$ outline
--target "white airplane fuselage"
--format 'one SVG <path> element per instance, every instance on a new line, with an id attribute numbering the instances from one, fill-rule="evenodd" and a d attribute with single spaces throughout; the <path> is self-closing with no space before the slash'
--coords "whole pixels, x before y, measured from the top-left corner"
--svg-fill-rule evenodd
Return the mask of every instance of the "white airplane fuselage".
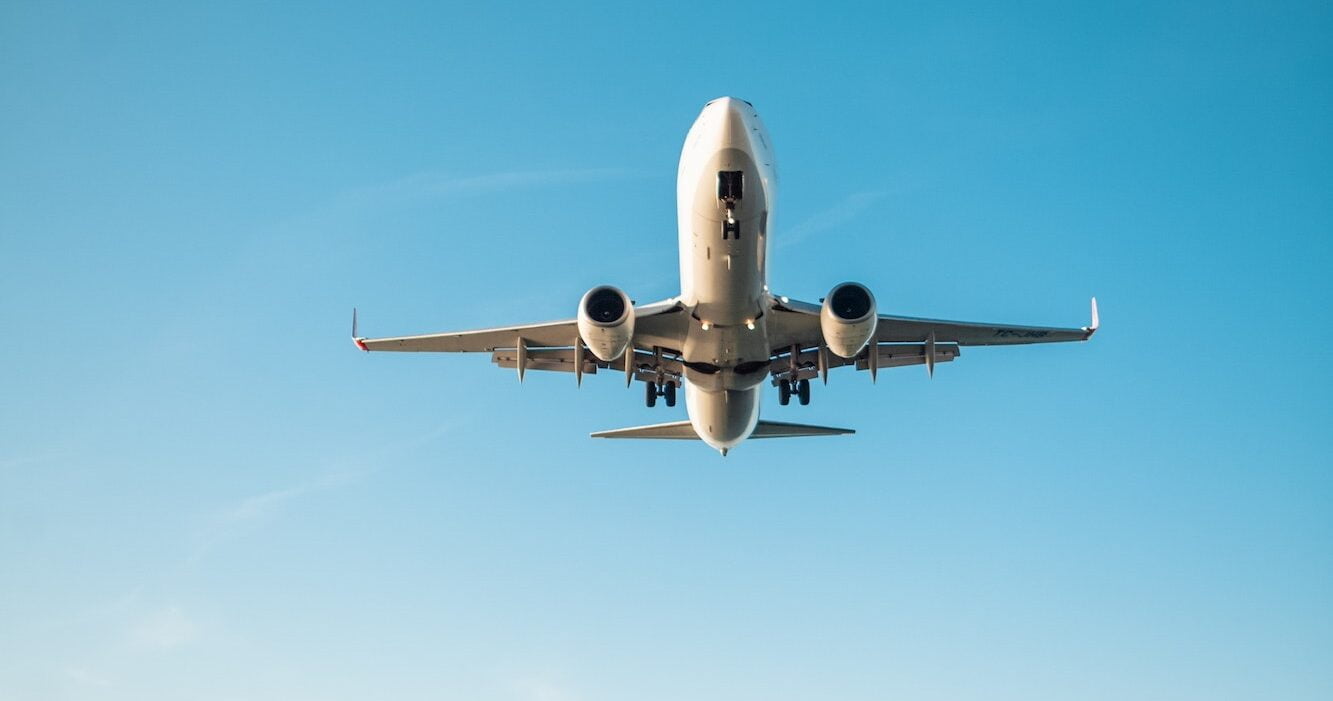
<path id="1" fill-rule="evenodd" d="M 681 300 L 692 313 L 683 349 L 685 402 L 690 420 L 699 438 L 723 453 L 748 438 L 758 424 L 762 384 L 768 379 L 771 350 L 766 329 L 768 233 L 776 194 L 776 171 L 771 142 L 754 108 L 747 101 L 722 97 L 707 104 L 690 129 L 682 151 L 677 182 Z"/>

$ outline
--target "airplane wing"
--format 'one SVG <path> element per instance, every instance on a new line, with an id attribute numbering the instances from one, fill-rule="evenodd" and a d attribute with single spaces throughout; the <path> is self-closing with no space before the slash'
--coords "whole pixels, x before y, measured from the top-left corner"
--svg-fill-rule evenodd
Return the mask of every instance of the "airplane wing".
<path id="1" fill-rule="evenodd" d="M 499 348 L 516 348 L 518 339 L 522 338 L 527 346 L 540 348 L 571 346 L 578 335 L 576 320 L 566 320 L 465 331 L 370 339 L 357 336 L 354 321 L 353 342 L 364 351 L 431 352 L 491 352 Z"/>
<path id="2" fill-rule="evenodd" d="M 954 321 L 879 314 L 875 340 L 879 343 L 922 343 L 933 337 L 935 343 L 951 343 L 964 346 L 1008 345 L 1089 340 L 1100 325 L 1095 297 L 1091 303 L 1092 325 L 1078 328 L 1027 326 L 977 322 Z M 822 337 L 819 325 L 820 305 L 778 298 L 773 307 L 773 316 L 770 320 L 770 336 L 774 341 L 774 350 L 779 351 L 795 345 L 805 348 L 818 346 Z"/>
<path id="3" fill-rule="evenodd" d="M 424 352 L 489 352 L 495 364 L 503 368 L 517 369 L 521 380 L 526 370 L 573 372 L 580 385 L 584 374 L 596 374 L 599 369 L 611 369 L 613 365 L 597 358 L 583 346 L 575 319 L 474 330 L 398 337 L 367 338 L 357 335 L 357 315 L 354 309 L 352 337 L 356 346 L 365 351 Z M 679 349 L 683 344 L 688 316 L 675 298 L 635 307 L 635 327 L 632 346 L 616 364 L 616 369 L 623 372 L 627 383 L 638 380 L 679 385 L 683 368 L 679 359 Z"/>
<path id="4" fill-rule="evenodd" d="M 1095 297 L 1091 303 L 1091 326 L 1076 328 L 1028 326 L 940 320 L 879 314 L 872 352 L 864 352 L 852 360 L 840 358 L 824 349 L 819 317 L 821 305 L 778 297 L 772 306 L 769 327 L 774 356 L 770 370 L 775 385 L 782 379 L 796 380 L 825 376 L 829 369 L 852 364 L 858 370 L 869 370 L 873 378 L 878 369 L 911 365 L 925 365 L 932 372 L 936 363 L 953 361 L 961 354 L 960 346 L 979 346 L 1081 341 L 1089 339 L 1100 326 Z"/>
<path id="5" fill-rule="evenodd" d="M 395 337 L 367 338 L 358 336 L 356 314 L 354 309 L 353 320 L 353 342 L 364 351 L 429 352 L 493 352 L 499 349 L 512 349 L 518 347 L 520 337 L 527 348 L 572 348 L 579 337 L 576 319 L 463 331 Z M 683 308 L 675 298 L 664 301 L 635 307 L 635 332 L 633 342 L 635 347 L 650 349 L 654 346 L 677 348 L 683 343 L 685 323 Z"/>

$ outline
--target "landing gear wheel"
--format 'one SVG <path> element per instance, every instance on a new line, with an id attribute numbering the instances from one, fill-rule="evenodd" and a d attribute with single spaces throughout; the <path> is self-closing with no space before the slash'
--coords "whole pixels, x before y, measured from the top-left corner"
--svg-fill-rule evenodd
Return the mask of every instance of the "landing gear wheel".
<path id="1" fill-rule="evenodd" d="M 676 404 L 677 386 L 673 383 L 667 383 L 664 387 L 664 396 L 666 407 L 674 407 Z"/>
<path id="2" fill-rule="evenodd" d="M 810 384 L 808 379 L 801 379 L 797 384 L 797 392 L 800 405 L 804 406 L 809 404 L 810 400 Z"/>
<path id="3" fill-rule="evenodd" d="M 651 382 L 645 382 L 645 389 L 646 387 L 645 398 L 646 406 L 650 408 L 654 407 L 656 405 L 657 393 L 657 388 L 655 384 Z"/>
<path id="4" fill-rule="evenodd" d="M 791 385 L 790 381 L 786 379 L 781 379 L 778 384 L 778 392 L 779 404 L 785 406 L 789 404 L 791 396 Z"/>

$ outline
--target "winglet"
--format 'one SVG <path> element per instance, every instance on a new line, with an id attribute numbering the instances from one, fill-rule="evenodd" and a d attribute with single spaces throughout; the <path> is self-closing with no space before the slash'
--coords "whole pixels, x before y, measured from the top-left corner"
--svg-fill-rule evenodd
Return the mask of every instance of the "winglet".
<path id="1" fill-rule="evenodd" d="M 1091 300 L 1091 325 L 1084 328 L 1086 333 L 1085 340 L 1091 337 L 1098 329 L 1100 324 L 1096 298 L 1094 296 Z"/>
<path id="2" fill-rule="evenodd" d="M 364 351 L 369 351 L 368 347 L 364 344 L 364 339 L 357 335 L 358 325 L 356 308 L 354 307 L 353 311 L 351 336 L 354 343 L 357 347 Z"/>

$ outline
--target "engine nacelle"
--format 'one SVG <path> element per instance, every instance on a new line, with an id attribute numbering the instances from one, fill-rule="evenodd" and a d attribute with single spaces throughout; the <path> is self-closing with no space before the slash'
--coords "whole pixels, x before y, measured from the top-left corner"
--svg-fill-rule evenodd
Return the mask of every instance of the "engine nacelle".
<path id="1" fill-rule="evenodd" d="M 839 357 L 852 358 L 859 354 L 874 337 L 877 325 L 877 311 L 874 297 L 866 287 L 857 283 L 848 282 L 835 286 L 826 297 L 820 315 L 821 330 L 828 350 Z"/>
<path id="2" fill-rule="evenodd" d="M 608 362 L 620 357 L 629 345 L 633 336 L 635 318 L 632 302 L 624 292 L 614 286 L 599 286 L 588 291 L 580 301 L 577 316 L 578 331 L 583 342 L 598 359 Z"/>

